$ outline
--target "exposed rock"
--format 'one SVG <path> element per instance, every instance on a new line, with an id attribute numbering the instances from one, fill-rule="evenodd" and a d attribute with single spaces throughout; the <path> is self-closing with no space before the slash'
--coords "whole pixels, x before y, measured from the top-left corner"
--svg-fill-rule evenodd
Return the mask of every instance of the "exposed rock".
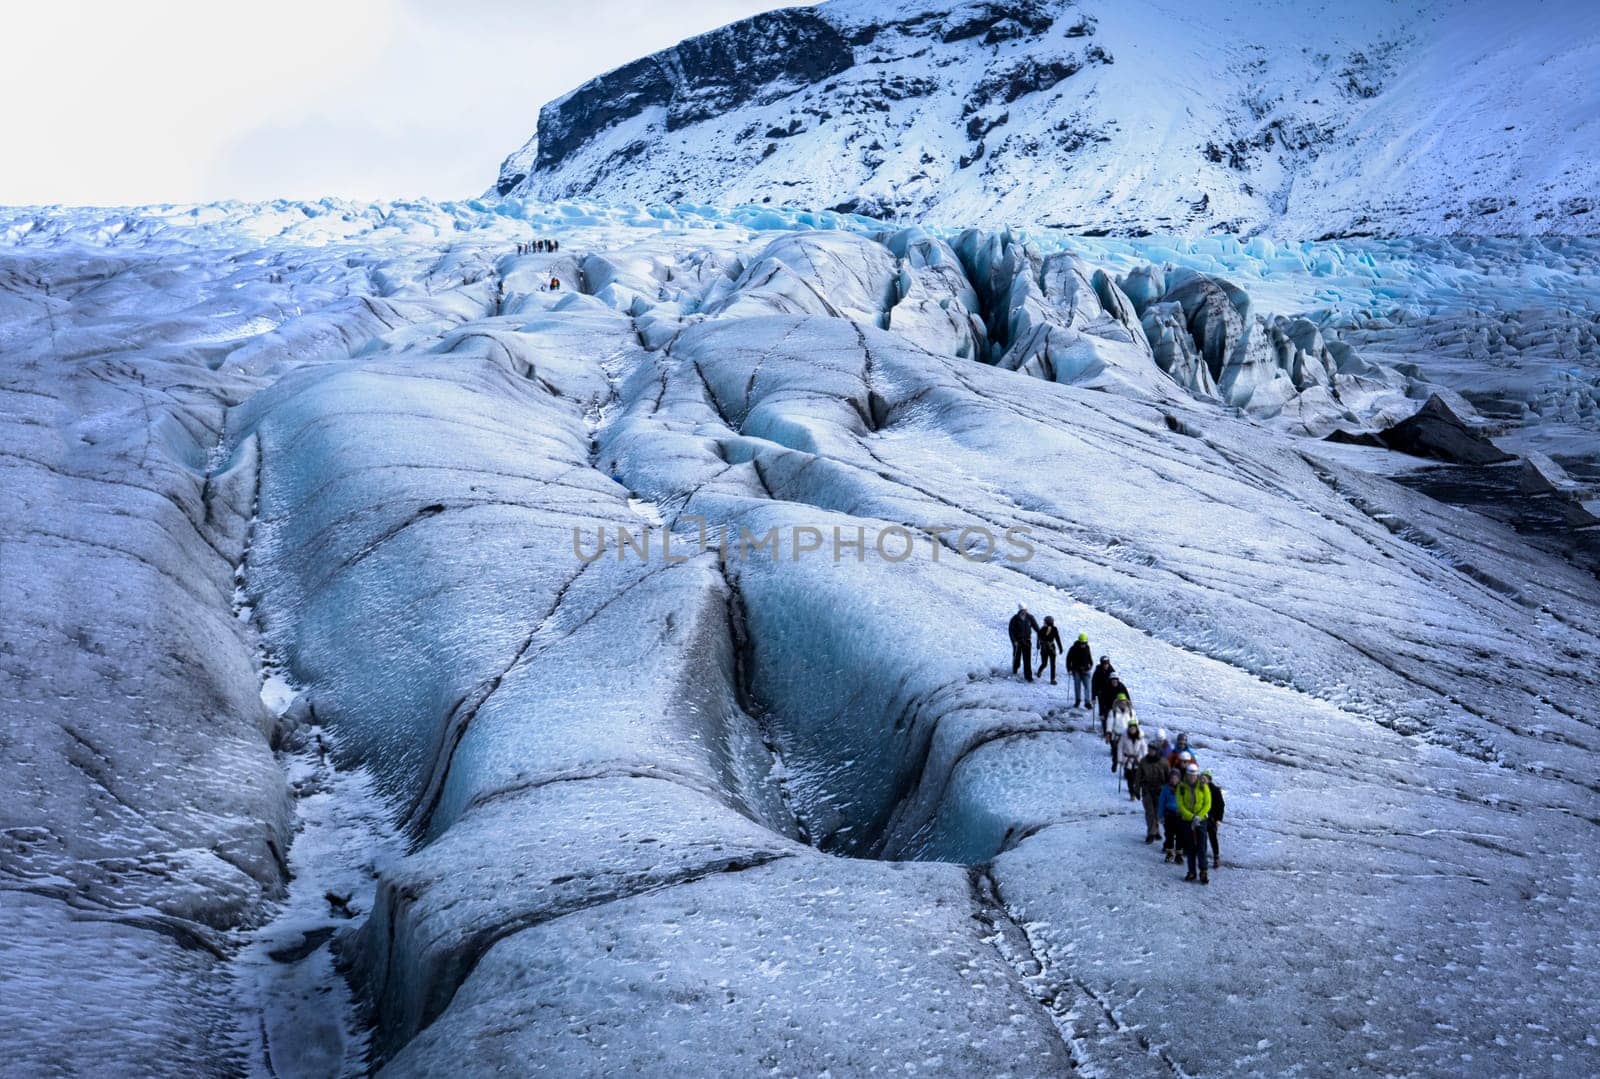
<path id="1" fill-rule="evenodd" d="M 833 25 L 806 8 L 770 11 L 685 41 L 660 53 L 633 62 L 595 79 L 540 110 L 536 167 L 550 169 L 593 137 L 652 108 L 665 108 L 667 131 L 720 114 L 757 99 L 780 96 L 794 86 L 817 82 L 848 69 L 854 62 L 853 50 Z"/>
<path id="2" fill-rule="evenodd" d="M 1416 414 L 1383 432 L 1381 436 L 1386 446 L 1413 454 L 1461 464 L 1493 464 L 1514 460 L 1513 455 L 1505 452 L 1493 442 L 1487 425 L 1454 407 L 1439 393 L 1433 393 Z"/>

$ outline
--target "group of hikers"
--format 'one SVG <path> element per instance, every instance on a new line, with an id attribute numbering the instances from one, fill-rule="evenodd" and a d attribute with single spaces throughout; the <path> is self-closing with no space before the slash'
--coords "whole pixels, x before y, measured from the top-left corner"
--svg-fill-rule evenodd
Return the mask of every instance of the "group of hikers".
<path id="1" fill-rule="evenodd" d="M 1134 710 L 1131 695 L 1106 654 L 1095 665 L 1087 634 L 1081 632 L 1065 654 L 1065 664 L 1074 689 L 1073 708 L 1098 709 L 1101 734 L 1109 746 L 1112 774 L 1120 772 L 1130 800 L 1143 803 L 1146 845 L 1162 839 L 1164 861 L 1187 866 L 1186 882 L 1210 883 L 1208 870 L 1220 866 L 1218 829 L 1225 811 L 1223 791 L 1209 770 L 1203 770 L 1185 732 L 1170 741 L 1167 730 L 1159 728 L 1154 742 L 1145 737 Z M 1056 684 L 1056 656 L 1062 652 L 1061 633 L 1050 615 L 1040 623 L 1021 605 L 1008 626 L 1013 658 L 1013 673 L 1033 682 L 1033 648 L 1038 648 L 1040 678 L 1048 668 L 1051 684 Z"/>
<path id="2" fill-rule="evenodd" d="M 538 239 L 517 244 L 517 255 L 524 255 L 538 253 L 553 253 L 559 251 L 560 245 L 559 240 L 549 239 Z M 560 291 L 561 283 L 558 277 L 553 275 L 546 281 L 541 281 L 539 286 L 540 292 L 549 292 Z"/>

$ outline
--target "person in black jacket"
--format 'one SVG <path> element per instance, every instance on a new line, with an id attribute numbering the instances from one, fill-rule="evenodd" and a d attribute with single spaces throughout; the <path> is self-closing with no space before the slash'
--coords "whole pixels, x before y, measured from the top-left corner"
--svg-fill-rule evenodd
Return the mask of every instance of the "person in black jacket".
<path id="1" fill-rule="evenodd" d="M 1009 634 L 1013 649 L 1013 675 L 1022 669 L 1028 682 L 1033 681 L 1032 656 L 1033 635 L 1040 630 L 1039 624 L 1028 611 L 1025 605 L 1019 605 L 1018 611 L 1009 621 Z"/>
<path id="2" fill-rule="evenodd" d="M 1090 673 L 1093 663 L 1092 651 L 1086 634 L 1081 633 L 1066 654 L 1066 664 L 1074 689 L 1074 707 L 1093 708 Z"/>
<path id="3" fill-rule="evenodd" d="M 1053 616 L 1046 616 L 1043 626 L 1038 631 L 1038 646 L 1040 653 L 1039 672 L 1042 679 L 1048 665 L 1051 685 L 1057 684 L 1056 657 L 1063 650 L 1059 631 L 1054 622 Z"/>
<path id="4" fill-rule="evenodd" d="M 1211 792 L 1211 809 L 1205 825 L 1205 829 L 1212 854 L 1212 869 L 1217 868 L 1220 864 L 1218 840 L 1218 828 L 1224 816 L 1224 794 L 1222 788 L 1217 784 L 1209 771 L 1204 771 L 1202 775 L 1201 781 L 1209 784 Z"/>
<path id="5" fill-rule="evenodd" d="M 1096 702 L 1100 702 L 1102 716 L 1106 713 L 1107 709 L 1104 703 L 1108 698 L 1110 678 L 1115 674 L 1115 669 L 1112 665 L 1108 655 L 1101 655 L 1099 664 L 1093 670 L 1091 681 L 1091 696 Z"/>

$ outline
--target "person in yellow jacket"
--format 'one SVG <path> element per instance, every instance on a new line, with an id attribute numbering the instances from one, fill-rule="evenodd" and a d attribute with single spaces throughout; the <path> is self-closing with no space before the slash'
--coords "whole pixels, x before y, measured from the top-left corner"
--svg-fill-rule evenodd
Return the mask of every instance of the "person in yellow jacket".
<path id="1" fill-rule="evenodd" d="M 1187 857 L 1187 874 L 1185 880 L 1193 883 L 1197 878 L 1196 868 L 1198 863 L 1198 881 L 1208 885 L 1206 823 L 1211 813 L 1211 792 L 1209 786 L 1199 783 L 1200 771 L 1197 765 L 1191 763 L 1186 768 L 1184 780 L 1179 786 L 1176 796 L 1180 821 L 1180 835 Z"/>

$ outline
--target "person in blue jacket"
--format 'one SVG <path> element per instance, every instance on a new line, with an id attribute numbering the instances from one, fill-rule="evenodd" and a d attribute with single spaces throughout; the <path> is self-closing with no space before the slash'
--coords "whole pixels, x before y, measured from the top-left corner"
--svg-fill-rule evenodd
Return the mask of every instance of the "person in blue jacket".
<path id="1" fill-rule="evenodd" d="M 1164 833 L 1163 849 L 1164 861 L 1170 863 L 1176 861 L 1181 863 L 1183 859 L 1180 837 L 1180 820 L 1177 799 L 1177 790 L 1181 777 L 1177 769 L 1169 770 L 1167 784 L 1161 790 L 1158 803 L 1158 813 L 1162 822 Z"/>

